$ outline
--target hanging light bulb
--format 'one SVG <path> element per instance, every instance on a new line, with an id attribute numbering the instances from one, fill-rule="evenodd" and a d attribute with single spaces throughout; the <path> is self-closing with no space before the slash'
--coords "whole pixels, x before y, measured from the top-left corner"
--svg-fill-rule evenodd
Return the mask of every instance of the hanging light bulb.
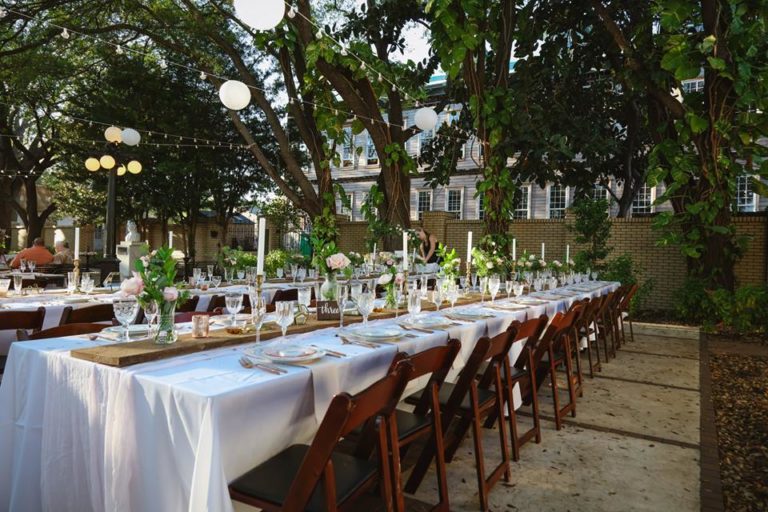
<path id="1" fill-rule="evenodd" d="M 200 79 L 202 80 L 206 80 L 206 73 L 203 71 L 201 71 L 200 74 Z"/>
<path id="2" fill-rule="evenodd" d="M 319 28 L 316 34 L 316 38 L 318 39 L 322 39 L 324 35 L 322 28 Z"/>
<path id="3" fill-rule="evenodd" d="M 219 90 L 219 97 L 224 106 L 231 110 L 241 110 L 249 104 L 251 97 L 251 93 L 247 85 L 242 82 L 234 80 L 229 80 L 223 84 Z"/>
<path id="4" fill-rule="evenodd" d="M 292 19 L 295 17 L 296 13 L 295 9 L 293 5 L 292 4 L 287 13 L 288 17 Z"/>
<path id="5" fill-rule="evenodd" d="M 116 54 L 121 55 L 125 52 L 124 51 L 122 47 L 123 46 L 117 45 L 115 50 Z"/>
<path id="6" fill-rule="evenodd" d="M 104 131 L 104 136 L 107 141 L 111 143 L 120 143 L 122 140 L 122 130 L 115 126 L 110 126 Z"/>
<path id="7" fill-rule="evenodd" d="M 70 34 L 67 28 L 63 28 L 63 29 L 60 35 L 63 39 L 67 40 L 70 38 Z"/>
<path id="8" fill-rule="evenodd" d="M 418 128 L 424 131 L 432 130 L 436 127 L 438 119 L 438 115 L 432 108 L 428 107 L 424 107 L 417 110 L 415 117 L 415 123 Z"/>
<path id="9" fill-rule="evenodd" d="M 129 146 L 137 146 L 141 139 L 139 132 L 132 128 L 127 128 L 121 131 L 121 138 L 123 143 Z"/>

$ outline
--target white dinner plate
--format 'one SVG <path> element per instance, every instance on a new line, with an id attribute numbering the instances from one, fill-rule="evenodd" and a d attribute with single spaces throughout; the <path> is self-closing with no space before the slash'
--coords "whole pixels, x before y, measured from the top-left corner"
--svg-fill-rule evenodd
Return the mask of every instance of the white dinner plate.
<path id="1" fill-rule="evenodd" d="M 219 315 L 211 316 L 210 319 L 215 325 L 224 326 L 231 326 L 231 315 L 225 314 Z M 235 315 L 235 321 L 238 323 L 249 322 L 251 319 L 251 315 L 246 313 L 240 313 Z"/>
<path id="2" fill-rule="evenodd" d="M 452 323 L 449 319 L 441 315 L 420 315 L 413 319 L 408 319 L 402 323 L 407 327 L 428 328 L 437 328 L 450 326 Z"/>
<path id="3" fill-rule="evenodd" d="M 391 340 L 397 339 L 403 336 L 404 332 L 400 327 L 394 326 L 358 326 L 342 330 L 344 334 L 368 340 L 376 341 Z"/>
<path id="4" fill-rule="evenodd" d="M 451 318 L 451 317 L 462 320 L 478 320 L 490 318 L 495 317 L 495 315 L 491 313 L 478 308 L 468 309 L 456 311 L 451 311 L 444 314 L 448 317 Z"/>
<path id="5" fill-rule="evenodd" d="M 547 301 L 542 300 L 540 299 L 532 298 L 528 297 L 530 298 L 525 298 L 515 299 L 515 302 L 526 305 L 539 305 L 546 304 Z"/>
<path id="6" fill-rule="evenodd" d="M 128 326 L 129 339 L 139 340 L 149 338 L 149 326 L 146 324 L 133 324 Z M 121 338 L 125 335 L 125 327 L 121 326 L 110 326 L 105 328 L 101 332 L 111 335 L 115 335 Z"/>
<path id="7" fill-rule="evenodd" d="M 269 346 L 247 349 L 245 353 L 257 358 L 266 358 L 273 362 L 296 363 L 312 361 L 324 357 L 326 353 L 324 350 L 309 346 L 287 343 L 276 343 Z"/>
<path id="8" fill-rule="evenodd" d="M 508 302 L 500 303 L 502 302 L 493 304 L 493 308 L 497 309 L 512 310 L 519 310 L 526 309 L 525 305 Z"/>

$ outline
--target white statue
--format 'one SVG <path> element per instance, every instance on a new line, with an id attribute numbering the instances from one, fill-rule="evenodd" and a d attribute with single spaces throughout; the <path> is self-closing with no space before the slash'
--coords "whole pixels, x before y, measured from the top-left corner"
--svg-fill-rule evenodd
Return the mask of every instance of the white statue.
<path id="1" fill-rule="evenodd" d="M 140 242 L 140 235 L 137 226 L 135 222 L 130 219 L 126 224 L 126 230 L 127 232 L 125 237 L 125 241 L 131 243 Z"/>

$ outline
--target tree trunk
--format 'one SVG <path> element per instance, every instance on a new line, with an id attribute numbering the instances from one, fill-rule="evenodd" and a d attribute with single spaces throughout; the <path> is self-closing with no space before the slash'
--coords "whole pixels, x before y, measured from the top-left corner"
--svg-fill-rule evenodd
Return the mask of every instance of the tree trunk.
<path id="1" fill-rule="evenodd" d="M 490 156 L 486 161 L 486 167 L 484 170 L 484 180 L 492 184 L 485 192 L 485 235 L 506 235 L 509 229 L 509 220 L 508 211 L 504 207 L 505 200 L 512 204 L 514 198 L 505 198 L 505 192 L 500 183 L 501 181 L 500 176 L 504 173 L 509 171 L 506 167 L 506 159 L 491 156 L 493 153 L 493 148 L 488 144 L 484 144 L 485 148 L 485 154 Z"/>
<path id="2" fill-rule="evenodd" d="M 735 289 L 735 276 L 734 267 L 739 254 L 738 248 L 735 244 L 733 235 L 709 232 L 701 228 L 701 233 L 705 233 L 703 243 L 704 248 L 700 257 L 687 259 L 689 274 L 698 276 L 705 280 L 708 286 L 714 289 L 721 288 L 731 291 Z M 732 222 L 730 210 L 722 209 L 713 223 L 717 226 L 730 227 Z"/>
<path id="3" fill-rule="evenodd" d="M 24 181 L 27 219 L 26 225 L 27 235 L 26 246 L 31 247 L 34 239 L 42 236 L 44 226 L 47 219 L 55 209 L 55 203 L 49 204 L 42 212 L 38 213 L 38 203 L 36 183 L 36 178 L 29 178 Z"/>

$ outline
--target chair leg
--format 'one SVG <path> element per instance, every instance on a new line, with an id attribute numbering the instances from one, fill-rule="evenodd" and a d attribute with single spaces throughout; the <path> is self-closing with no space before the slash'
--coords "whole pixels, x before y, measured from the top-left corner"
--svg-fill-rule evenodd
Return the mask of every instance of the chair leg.
<path id="1" fill-rule="evenodd" d="M 504 402 L 507 395 L 501 381 L 499 370 L 497 367 L 496 374 L 495 385 L 497 397 L 496 404 L 496 413 L 498 420 L 498 426 L 500 442 L 500 446 L 502 453 L 503 463 L 505 465 L 504 478 L 507 483 L 511 480 L 511 470 L 508 462 L 510 459 L 509 450 L 507 442 L 504 418 Z"/>
<path id="2" fill-rule="evenodd" d="M 395 415 L 393 413 L 388 421 L 386 430 L 389 436 L 389 448 L 391 453 L 392 479 L 391 483 L 393 496 L 396 512 L 405 512 L 405 506 L 404 497 L 402 491 L 402 481 L 399 445 Z"/>
<path id="3" fill-rule="evenodd" d="M 554 406 L 556 429 L 559 430 L 562 428 L 562 420 L 560 416 L 560 404 L 558 394 L 558 390 L 556 370 L 554 362 L 554 354 L 550 349 L 550 374 L 552 393 L 553 398 Z"/>
<path id="4" fill-rule="evenodd" d="M 574 374 L 573 363 L 571 357 L 571 351 L 570 342 L 566 339 L 565 346 L 565 358 L 566 374 L 568 386 L 569 398 L 570 402 L 566 409 L 570 408 L 572 417 L 576 417 L 576 385 L 575 381 L 577 378 Z"/>
<path id="5" fill-rule="evenodd" d="M 592 354 L 592 344 L 589 338 L 589 327 L 587 327 L 587 332 L 586 336 L 587 344 L 587 350 L 586 350 L 588 358 L 588 362 L 589 376 L 591 379 L 594 378 L 594 368 Z"/>
<path id="6" fill-rule="evenodd" d="M 472 425 L 473 439 L 476 463 L 476 471 L 480 504 L 481 510 L 485 511 L 488 510 L 488 495 L 486 487 L 484 461 L 482 443 L 482 426 L 475 407 L 478 401 L 477 390 L 476 386 L 473 382 L 470 391 L 473 409 L 471 421 Z"/>
<path id="7" fill-rule="evenodd" d="M 635 342 L 633 331 L 633 324 L 632 317 L 631 315 L 627 317 L 630 329 L 630 338 L 633 343 Z"/>
<path id="8" fill-rule="evenodd" d="M 576 368 L 576 377 L 578 385 L 577 386 L 577 392 L 579 397 L 583 397 L 583 377 L 580 356 L 580 343 L 578 335 L 578 331 L 574 328 L 575 350 L 572 351 L 575 352 Z"/>
<path id="9" fill-rule="evenodd" d="M 432 510 L 438 512 L 449 512 L 450 510 L 446 469 L 445 454 L 445 449 L 442 431 L 442 421 L 439 407 L 438 390 L 436 384 L 432 389 L 433 432 L 431 437 L 434 441 L 436 470 L 438 485 L 438 493 L 440 501 Z"/>

